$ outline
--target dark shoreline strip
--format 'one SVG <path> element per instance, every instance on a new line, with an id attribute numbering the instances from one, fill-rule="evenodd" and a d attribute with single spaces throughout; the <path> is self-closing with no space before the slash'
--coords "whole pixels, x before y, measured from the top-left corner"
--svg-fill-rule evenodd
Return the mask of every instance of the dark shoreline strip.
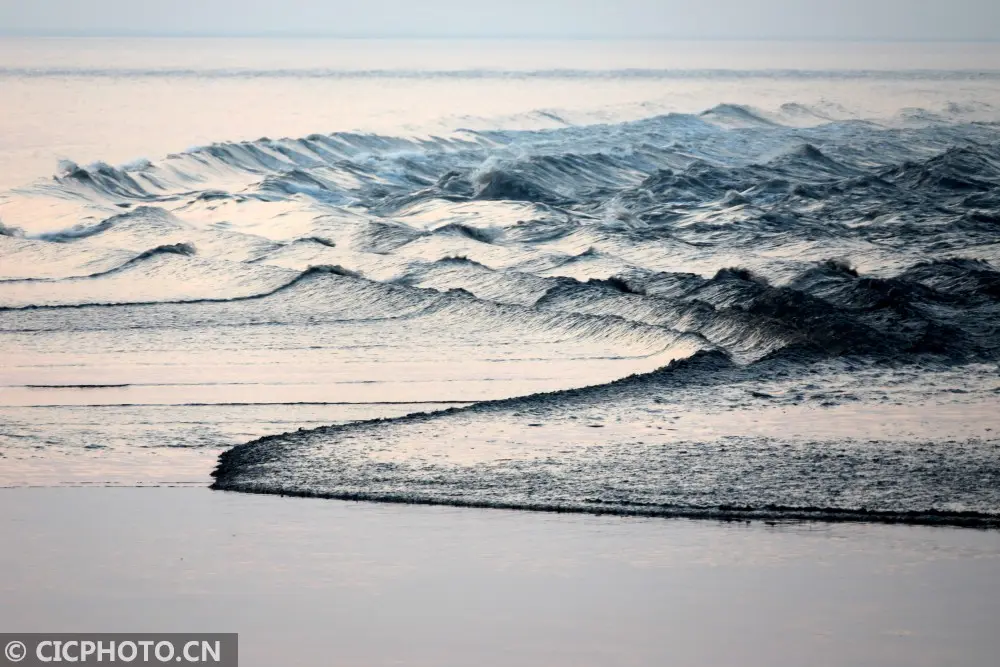
<path id="1" fill-rule="evenodd" d="M 675 518 L 723 521 L 858 523 L 892 524 L 989 529 L 1000 529 L 1000 515 L 974 512 L 958 512 L 929 510 L 898 512 L 857 509 L 768 506 L 758 508 L 721 506 L 711 507 L 669 505 L 610 504 L 599 501 L 575 503 L 527 503 L 426 497 L 404 494 L 388 494 L 357 492 L 290 490 L 264 484 L 229 482 L 218 479 L 209 487 L 213 490 L 265 495 L 361 502 L 536 512 L 660 518 Z"/>

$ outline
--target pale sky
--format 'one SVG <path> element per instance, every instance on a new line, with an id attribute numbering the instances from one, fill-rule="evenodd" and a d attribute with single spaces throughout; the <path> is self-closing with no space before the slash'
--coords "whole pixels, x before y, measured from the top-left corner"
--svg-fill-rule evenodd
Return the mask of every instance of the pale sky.
<path id="1" fill-rule="evenodd" d="M 526 37 L 649 36 L 732 39 L 783 39 L 1000 40 L 1000 0 L 353 0 L 0 0 L 0 33 L 257 35 L 264 34 L 354 36 L 464 37 L 522 36 Z"/>

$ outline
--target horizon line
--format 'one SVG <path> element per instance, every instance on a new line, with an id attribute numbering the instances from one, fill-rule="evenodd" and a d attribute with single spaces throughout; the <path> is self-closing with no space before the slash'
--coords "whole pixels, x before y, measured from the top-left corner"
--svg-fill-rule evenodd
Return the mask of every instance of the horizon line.
<path id="1" fill-rule="evenodd" d="M 1000 42 L 1000 37 L 928 37 L 924 36 L 906 37 L 878 36 L 778 36 L 743 36 L 648 34 L 629 35 L 608 33 L 558 34 L 525 34 L 507 33 L 485 34 L 377 33 L 333 33 L 288 31 L 232 32 L 129 30 L 14 30 L 0 28 L 0 38 L 53 38 L 108 39 L 119 38 L 172 39 L 260 39 L 369 40 L 458 41 L 462 40 L 585 41 L 607 40 L 612 41 L 716 42 L 851 43 L 920 43 L 987 44 Z"/>

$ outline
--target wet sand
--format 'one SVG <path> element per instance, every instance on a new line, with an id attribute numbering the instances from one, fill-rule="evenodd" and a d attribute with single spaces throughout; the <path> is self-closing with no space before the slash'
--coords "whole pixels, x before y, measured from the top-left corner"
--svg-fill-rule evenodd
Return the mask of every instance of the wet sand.
<path id="1" fill-rule="evenodd" d="M 928 665 L 991 665 L 1000 650 L 1000 532 L 899 526 L 800 524 L 776 525 L 561 515 L 385 505 L 228 494 L 189 488 L 0 488 L 0 597 L 0 626 L 7 631 L 238 631 L 243 665 L 651 665 Z"/>

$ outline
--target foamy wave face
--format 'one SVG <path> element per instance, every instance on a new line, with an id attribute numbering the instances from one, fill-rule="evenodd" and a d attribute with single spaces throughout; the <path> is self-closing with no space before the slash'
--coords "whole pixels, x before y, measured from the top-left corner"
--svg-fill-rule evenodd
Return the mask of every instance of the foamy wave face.
<path id="1" fill-rule="evenodd" d="M 996 370 L 1000 317 L 1000 156 L 998 127 L 911 111 L 891 125 L 832 119 L 828 109 L 789 104 L 774 114 L 726 104 L 697 115 L 667 115 L 630 123 L 533 131 L 466 132 L 425 139 L 349 134 L 213 145 L 125 168 L 64 164 L 58 176 L 9 196 L 0 209 L 5 224 L 0 240 L 0 334 L 20 363 L 1 372 L 8 405 L 240 405 L 260 404 L 373 405 L 454 404 L 520 398 L 427 416 L 358 423 L 264 439 L 227 453 L 216 475 L 220 489 L 510 507 L 721 515 L 734 506 L 749 515 L 922 517 L 930 521 L 991 521 L 996 512 Z M 699 353 L 694 363 L 620 382 Z M 258 436 L 278 432 L 262 421 L 248 431 Z M 397 417 L 400 412 L 372 410 L 366 417 Z M 815 421 L 840 426 L 819 434 Z M 64 386 L 85 387 L 67 400 Z M 752 427 L 756 413 L 773 426 Z"/>

